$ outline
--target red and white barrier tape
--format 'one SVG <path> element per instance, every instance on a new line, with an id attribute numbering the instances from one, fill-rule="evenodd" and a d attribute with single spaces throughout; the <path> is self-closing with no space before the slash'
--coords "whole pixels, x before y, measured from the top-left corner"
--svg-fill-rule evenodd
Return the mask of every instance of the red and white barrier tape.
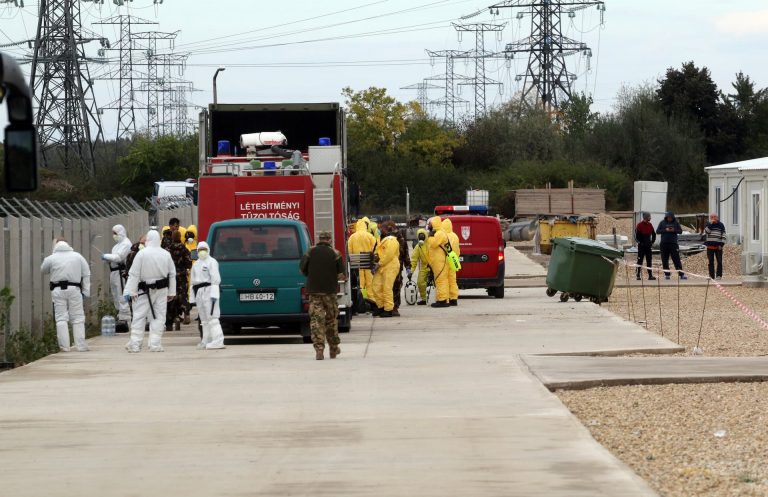
<path id="1" fill-rule="evenodd" d="M 684 275 L 696 278 L 710 280 L 715 287 L 737 306 L 740 310 L 763 328 L 768 330 L 768 323 L 755 311 L 739 300 L 723 286 L 715 280 L 713 280 L 707 276 L 699 275 L 694 273 L 684 272 Z M 648 267 L 636 264 L 629 263 L 623 260 L 617 259 L 612 260 L 604 257 L 605 260 L 614 264 L 620 264 L 635 268 L 639 268 L 642 270 L 650 270 L 657 273 L 659 278 L 664 270 L 657 267 Z"/>

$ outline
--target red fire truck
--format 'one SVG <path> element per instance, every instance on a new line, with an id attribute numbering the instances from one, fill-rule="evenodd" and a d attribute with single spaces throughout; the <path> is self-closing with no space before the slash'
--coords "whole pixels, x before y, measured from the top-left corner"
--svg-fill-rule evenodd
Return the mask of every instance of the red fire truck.
<path id="1" fill-rule="evenodd" d="M 314 241 L 320 231 L 332 232 L 333 246 L 346 258 L 346 234 L 347 204 L 345 126 L 343 110 L 338 103 L 307 104 L 214 104 L 200 114 L 200 170 L 198 200 L 199 240 L 207 240 L 211 223 L 234 219 L 290 219 L 305 222 Z M 350 284 L 340 285 L 338 297 L 340 316 L 339 322 L 340 330 L 349 331 L 351 317 L 351 293 Z"/>

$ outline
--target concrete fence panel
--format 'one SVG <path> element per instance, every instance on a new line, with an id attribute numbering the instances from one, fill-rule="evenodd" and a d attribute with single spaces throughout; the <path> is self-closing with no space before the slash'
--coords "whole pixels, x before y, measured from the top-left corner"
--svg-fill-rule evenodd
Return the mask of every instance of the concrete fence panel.
<path id="1" fill-rule="evenodd" d="M 109 253 L 114 244 L 111 228 L 116 224 L 124 224 L 133 243 L 148 230 L 148 215 L 138 204 L 127 198 L 76 204 L 64 204 L 0 198 L 0 256 L 4 257 L 0 265 L 0 288 L 9 287 L 15 297 L 9 312 L 10 332 L 23 328 L 31 330 L 38 336 L 42 331 L 44 320 L 53 313 L 48 277 L 43 275 L 40 268 L 43 259 L 52 253 L 54 238 L 62 236 L 87 260 L 91 271 L 91 285 L 92 303 L 86 302 L 86 309 L 96 304 L 96 297 L 111 299 L 109 292 L 109 265 L 101 260 L 102 253 Z M 0 360 L 4 355 L 5 337 L 0 335 Z"/>

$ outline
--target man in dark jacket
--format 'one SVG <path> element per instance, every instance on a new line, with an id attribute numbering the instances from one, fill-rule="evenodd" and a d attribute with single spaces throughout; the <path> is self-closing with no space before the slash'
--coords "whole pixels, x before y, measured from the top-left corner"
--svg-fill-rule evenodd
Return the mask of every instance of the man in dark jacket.
<path id="1" fill-rule="evenodd" d="M 719 216 L 715 213 L 711 213 L 709 217 L 710 221 L 706 226 L 704 232 L 705 240 L 704 240 L 707 250 L 708 264 L 709 278 L 718 280 L 722 279 L 722 263 L 723 249 L 725 242 L 725 226 L 719 220 Z M 717 262 L 717 267 L 715 273 L 715 258 Z"/>
<path id="2" fill-rule="evenodd" d="M 679 274 L 679 278 L 684 280 L 688 278 L 682 270 L 682 265 L 679 252 L 678 239 L 678 235 L 682 233 L 682 228 L 672 212 L 666 212 L 664 218 L 659 224 L 656 231 L 660 236 L 660 249 L 662 261 L 662 266 L 665 271 L 665 279 L 670 279 L 669 262 L 670 255 L 674 265 Z"/>
<path id="3" fill-rule="evenodd" d="M 340 339 L 338 333 L 338 306 L 337 297 L 338 281 L 346 281 L 343 262 L 340 253 L 331 246 L 331 232 L 321 232 L 318 237 L 318 243 L 309 250 L 302 258 L 300 262 L 300 271 L 307 277 L 306 290 L 309 297 L 309 308 L 311 336 L 316 353 L 316 360 L 323 360 L 326 339 L 329 346 L 330 358 L 334 359 L 340 352 Z"/>
<path id="4" fill-rule="evenodd" d="M 645 267 L 652 268 L 652 247 L 656 239 L 656 234 L 651 222 L 651 214 L 648 212 L 643 212 L 641 221 L 636 225 L 635 234 L 635 238 L 637 242 L 638 254 L 637 265 L 642 266 L 645 259 Z M 641 267 L 636 267 L 636 279 L 641 281 Z M 653 280 L 657 279 L 653 275 L 653 271 L 648 268 L 648 279 Z"/>

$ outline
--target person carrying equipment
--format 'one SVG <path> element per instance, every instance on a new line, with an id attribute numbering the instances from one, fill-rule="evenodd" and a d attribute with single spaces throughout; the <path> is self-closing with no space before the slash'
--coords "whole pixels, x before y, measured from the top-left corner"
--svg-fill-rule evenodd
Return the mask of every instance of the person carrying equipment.
<path id="1" fill-rule="evenodd" d="M 131 335 L 126 347 L 127 352 L 135 353 L 139 352 L 143 341 L 145 321 L 149 318 L 149 350 L 153 352 L 160 352 L 164 350 L 161 343 L 164 328 L 168 302 L 176 296 L 176 271 L 174 263 L 169 252 L 160 247 L 160 234 L 154 230 L 147 232 L 145 248 L 137 253 L 130 268 L 128 278 L 123 295 L 125 300 L 132 299 L 134 315 L 131 325 Z"/>
<path id="2" fill-rule="evenodd" d="M 76 350 L 82 352 L 89 350 L 85 340 L 85 314 L 83 308 L 83 298 L 90 297 L 90 271 L 87 261 L 65 241 L 61 240 L 54 245 L 53 254 L 45 258 L 41 266 L 41 273 L 50 275 L 50 287 L 54 310 L 58 343 L 60 350 L 64 352 L 70 352 L 70 341 L 68 323 L 72 322 L 72 331 Z"/>
<path id="3" fill-rule="evenodd" d="M 368 230 L 365 219 L 359 219 L 355 226 L 355 231 L 349 238 L 347 244 L 349 254 L 372 253 L 376 245 L 376 241 L 374 237 Z M 369 301 L 373 301 L 373 276 L 370 269 L 358 269 L 358 275 L 359 287 L 365 299 Z"/>
<path id="4" fill-rule="evenodd" d="M 450 292 L 449 285 L 449 269 L 447 266 L 447 259 L 446 250 L 448 243 L 448 238 L 442 227 L 442 219 L 438 216 L 434 216 L 429 223 L 429 237 L 427 241 L 428 247 L 428 257 L 431 270 L 435 281 L 436 293 L 436 301 L 430 306 L 435 308 L 445 307 L 449 307 Z"/>
<path id="5" fill-rule="evenodd" d="M 127 276 L 126 261 L 131 250 L 132 242 L 128 239 L 126 230 L 123 225 L 118 224 L 112 227 L 112 236 L 115 242 L 110 254 L 104 253 L 100 258 L 109 264 L 110 272 L 110 288 L 115 308 L 118 312 L 116 323 L 116 328 L 127 330 L 131 317 L 131 311 L 128 303 L 122 297 Z"/>
<path id="6" fill-rule="evenodd" d="M 418 241 L 412 252 L 410 260 L 411 262 L 410 267 L 407 271 L 407 276 L 409 281 L 418 266 L 419 272 L 417 279 L 417 285 L 420 298 L 416 304 L 419 305 L 426 305 L 427 301 L 427 280 L 429 269 L 428 249 L 426 245 L 426 240 L 428 234 L 426 230 L 422 228 L 417 231 L 417 235 Z"/>
<path id="7" fill-rule="evenodd" d="M 191 275 L 191 285 L 189 295 L 189 301 L 197 306 L 202 329 L 202 341 L 197 345 L 197 349 L 225 349 L 223 331 L 219 321 L 220 311 L 219 303 L 221 279 L 217 260 L 209 256 L 209 247 L 206 242 L 200 242 L 197 247 L 198 253 L 198 262 L 192 266 Z"/>
<path id="8" fill-rule="evenodd" d="M 457 306 L 459 289 L 457 283 L 457 272 L 451 264 L 447 264 L 449 283 L 449 304 L 452 306 Z M 458 235 L 454 233 L 451 219 L 444 219 L 442 222 L 442 228 L 446 234 L 452 250 L 457 255 L 455 256 L 460 257 L 460 243 Z"/>

